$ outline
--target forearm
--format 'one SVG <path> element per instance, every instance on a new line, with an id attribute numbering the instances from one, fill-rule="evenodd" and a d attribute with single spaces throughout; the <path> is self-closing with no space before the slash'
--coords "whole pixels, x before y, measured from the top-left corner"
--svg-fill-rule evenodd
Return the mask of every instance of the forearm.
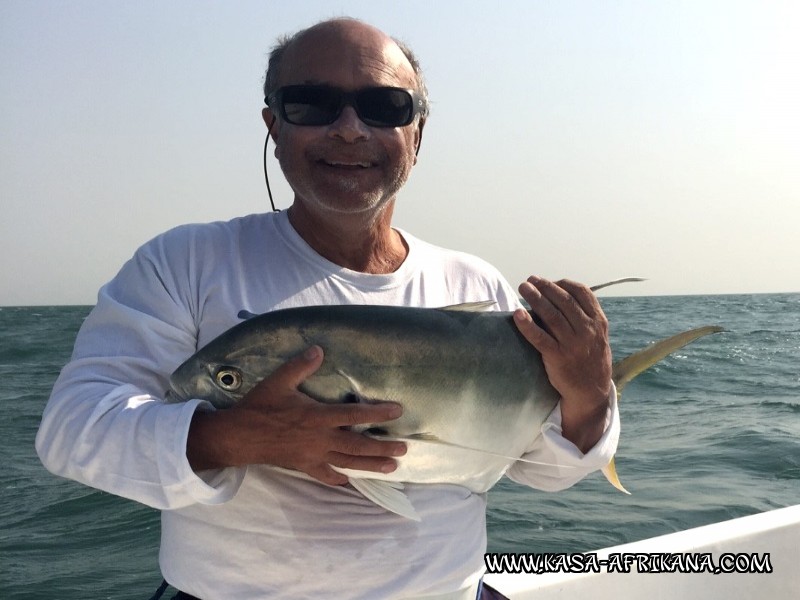
<path id="1" fill-rule="evenodd" d="M 211 487 L 193 472 L 186 458 L 186 442 L 191 418 L 199 403 L 165 404 L 160 399 L 168 387 L 169 373 L 195 350 L 197 341 L 194 322 L 187 308 L 176 302 L 176 291 L 162 287 L 164 276 L 154 274 L 155 268 L 146 256 L 136 255 L 112 282 L 100 291 L 97 305 L 85 321 L 77 338 L 71 362 L 64 367 L 45 410 L 36 441 L 37 450 L 44 465 L 54 473 L 158 508 L 174 508 L 195 502 L 216 503 L 235 492 L 237 473 L 226 473 L 227 481 L 214 480 Z"/>
<path id="2" fill-rule="evenodd" d="M 528 486 L 548 491 L 555 491 L 569 487 L 589 474 L 602 468 L 609 462 L 616 452 L 620 431 L 620 422 L 615 390 L 613 386 L 608 399 L 608 407 L 604 416 L 602 434 L 593 446 L 584 452 L 563 435 L 561 404 L 557 406 L 542 426 L 540 431 L 522 458 L 532 462 L 515 462 L 506 474 L 513 480 Z"/>
<path id="3" fill-rule="evenodd" d="M 192 418 L 187 439 L 186 450 L 187 460 L 193 471 L 199 472 L 211 469 L 218 469 L 233 466 L 242 466 L 236 456 L 235 450 L 231 446 L 231 434 L 225 432 L 225 412 L 196 410 Z"/>
<path id="4" fill-rule="evenodd" d="M 189 424 L 198 402 L 168 405 L 140 393 L 134 387 L 125 385 L 114 387 L 93 383 L 77 384 L 71 376 L 72 369 L 68 368 L 56 387 L 44 415 L 36 440 L 36 449 L 45 467 L 55 474 L 161 509 L 177 508 L 197 502 L 212 504 L 222 502 L 232 496 L 242 476 L 238 473 L 215 474 L 205 481 L 193 472 L 186 458 L 185 449 Z"/>
<path id="5" fill-rule="evenodd" d="M 610 403 L 608 393 L 598 400 L 590 402 L 568 402 L 562 399 L 560 404 L 562 436 L 574 444 L 581 452 L 586 453 L 594 447 L 603 434 L 606 428 L 606 419 Z"/>

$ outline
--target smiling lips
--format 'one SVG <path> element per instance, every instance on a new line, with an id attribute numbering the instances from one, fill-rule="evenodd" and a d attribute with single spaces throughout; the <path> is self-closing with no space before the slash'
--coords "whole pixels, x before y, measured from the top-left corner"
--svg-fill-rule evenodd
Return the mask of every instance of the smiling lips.
<path id="1" fill-rule="evenodd" d="M 373 162 L 361 160 L 327 160 L 323 159 L 321 162 L 328 166 L 347 169 L 358 169 L 374 167 L 377 164 Z"/>

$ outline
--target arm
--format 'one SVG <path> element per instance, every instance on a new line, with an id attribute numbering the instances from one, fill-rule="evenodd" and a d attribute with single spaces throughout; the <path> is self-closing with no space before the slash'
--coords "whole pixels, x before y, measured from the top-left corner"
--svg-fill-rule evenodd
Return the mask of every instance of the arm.
<path id="1" fill-rule="evenodd" d="M 71 362 L 62 371 L 44 413 L 35 444 L 43 464 L 53 473 L 162 509 L 178 508 L 195 503 L 216 504 L 229 500 L 237 492 L 245 473 L 244 465 L 256 462 L 270 462 L 303 470 L 334 483 L 341 482 L 338 472 L 332 475 L 319 466 L 331 451 L 324 443 L 316 459 L 292 458 L 299 450 L 296 444 L 281 457 L 267 453 L 247 456 L 230 448 L 247 437 L 280 440 L 275 431 L 277 419 L 271 419 L 270 411 L 282 404 L 283 439 L 291 438 L 291 425 L 308 420 L 337 431 L 339 425 L 387 419 L 391 406 L 353 407 L 334 425 L 317 416 L 334 412 L 319 404 L 291 406 L 286 383 L 279 390 L 266 381 L 252 396 L 260 400 L 260 411 L 250 403 L 241 410 L 215 413 L 209 404 L 195 399 L 178 405 L 161 402 L 171 372 L 197 349 L 198 329 L 194 316 L 202 312 L 199 287 L 190 280 L 196 269 L 188 265 L 174 245 L 167 250 L 159 239 L 144 247 L 99 294 L 98 303 L 79 333 Z M 335 449 L 341 455 L 333 463 L 358 463 L 360 468 L 377 470 L 386 468 L 386 457 L 396 454 L 397 446 L 380 447 L 377 462 L 352 457 L 375 455 L 374 440 L 360 436 Z"/>
<path id="2" fill-rule="evenodd" d="M 584 452 L 593 447 L 603 434 L 613 384 L 611 378 L 611 352 L 608 340 L 608 322 L 596 298 L 587 287 L 565 280 L 555 283 L 532 276 L 519 287 L 520 292 L 540 320 L 539 324 L 524 310 L 515 310 L 514 317 L 520 331 L 540 353 L 551 384 L 562 395 L 560 404 L 562 434 Z"/>
<path id="3" fill-rule="evenodd" d="M 76 341 L 72 359 L 61 372 L 44 413 L 35 445 L 43 464 L 53 473 L 159 508 L 176 508 L 196 502 L 221 503 L 232 497 L 244 476 L 244 469 L 212 472 L 205 479 L 195 476 L 184 453 L 189 424 L 196 409 L 205 404 L 197 400 L 182 404 L 165 404 L 158 399 L 168 386 L 168 376 L 172 369 L 196 349 L 196 328 L 190 310 L 158 268 L 153 249 L 145 248 L 126 264 L 115 279 L 101 289 L 96 306 L 84 323 Z"/>
<path id="4" fill-rule="evenodd" d="M 518 463 L 508 472 L 511 478 L 536 487 L 553 490 L 568 487 L 589 473 L 606 465 L 616 450 L 619 434 L 619 418 L 616 402 L 616 393 L 611 378 L 611 353 L 608 341 L 608 323 L 596 297 L 585 286 L 566 280 L 555 283 L 532 276 L 518 288 L 539 321 L 533 320 L 527 311 L 521 309 L 514 312 L 515 321 L 522 334 L 540 353 L 551 383 L 561 396 L 560 402 L 542 428 L 542 435 L 537 437 L 525 458 L 551 464 L 565 465 L 565 469 L 533 469 L 523 463 Z"/>

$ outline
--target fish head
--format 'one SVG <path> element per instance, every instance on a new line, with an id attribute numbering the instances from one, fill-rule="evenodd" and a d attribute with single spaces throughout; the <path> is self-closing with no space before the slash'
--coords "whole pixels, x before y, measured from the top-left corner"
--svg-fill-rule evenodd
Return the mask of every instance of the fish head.
<path id="1" fill-rule="evenodd" d="M 247 376 L 239 366 L 213 362 L 209 362 L 196 355 L 189 359 L 176 369 L 170 377 L 170 388 L 165 399 L 169 402 L 180 402 L 192 399 L 200 399 L 208 401 L 217 408 L 227 408 L 238 402 L 256 383 L 247 381 Z"/>
<path id="2" fill-rule="evenodd" d="M 195 399 L 207 400 L 217 408 L 228 408 L 240 401 L 249 391 L 287 360 L 302 350 L 304 342 L 301 336 L 291 329 L 272 323 L 268 314 L 241 323 L 217 337 L 190 357 L 173 372 L 170 378 L 170 388 L 166 400 L 171 403 Z"/>
<path id="3" fill-rule="evenodd" d="M 198 399 L 206 400 L 217 408 L 229 408 L 241 400 L 250 390 L 279 366 L 283 361 L 282 356 L 267 356 L 263 350 L 254 350 L 250 348 L 242 348 L 231 350 L 219 350 L 218 345 L 211 344 L 188 359 L 174 371 L 170 378 L 170 389 L 167 396 L 167 402 L 177 402 Z"/>

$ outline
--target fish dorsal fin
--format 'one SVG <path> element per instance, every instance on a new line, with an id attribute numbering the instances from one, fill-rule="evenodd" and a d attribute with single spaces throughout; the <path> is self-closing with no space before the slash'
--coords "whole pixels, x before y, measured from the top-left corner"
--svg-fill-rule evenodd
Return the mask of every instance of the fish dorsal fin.
<path id="1" fill-rule="evenodd" d="M 724 331 L 723 327 L 713 326 L 705 326 L 678 334 L 655 343 L 619 361 L 613 365 L 612 378 L 617 389 L 618 397 L 626 384 L 642 372 L 655 364 L 673 352 L 685 346 L 695 340 L 703 336 Z"/>
<path id="2" fill-rule="evenodd" d="M 258 316 L 260 316 L 247 310 L 243 310 L 238 311 L 237 317 L 242 320 L 248 320 Z"/>
<path id="3" fill-rule="evenodd" d="M 486 300 L 488 301 L 471 302 L 452 305 L 439 308 L 438 310 L 448 311 L 469 312 L 484 312 L 490 310 L 492 306 L 496 305 L 496 301 L 492 300 Z"/>
<path id="4" fill-rule="evenodd" d="M 408 498 L 402 491 L 404 487 L 401 483 L 397 482 L 355 477 L 349 476 L 349 482 L 353 487 L 368 499 L 385 509 L 406 518 L 419 522 L 421 519 Z"/>
<path id="5" fill-rule="evenodd" d="M 635 282 L 639 282 L 646 281 L 646 279 L 638 277 L 626 277 L 595 285 L 590 287 L 591 292 L 595 292 L 606 287 L 623 283 Z"/>

